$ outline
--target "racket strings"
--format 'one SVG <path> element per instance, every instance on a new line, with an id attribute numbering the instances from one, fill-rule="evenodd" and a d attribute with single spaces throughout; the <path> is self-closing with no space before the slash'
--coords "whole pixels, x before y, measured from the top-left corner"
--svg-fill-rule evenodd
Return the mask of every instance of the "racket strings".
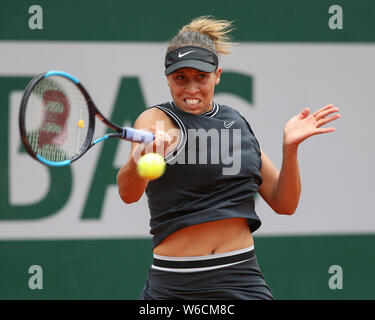
<path id="1" fill-rule="evenodd" d="M 32 150 L 37 154 L 47 160 L 53 162 L 58 162 L 68 160 L 80 152 L 87 138 L 89 123 L 89 112 L 86 100 L 81 92 L 74 83 L 64 77 L 55 75 L 40 80 L 32 91 L 26 106 L 25 121 L 25 126 L 29 144 Z"/>

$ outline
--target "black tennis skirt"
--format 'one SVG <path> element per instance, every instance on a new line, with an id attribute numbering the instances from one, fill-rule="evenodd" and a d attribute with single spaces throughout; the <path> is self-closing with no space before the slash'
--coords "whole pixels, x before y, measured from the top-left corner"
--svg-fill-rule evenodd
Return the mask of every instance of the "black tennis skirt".
<path id="1" fill-rule="evenodd" d="M 260 270 L 254 250 L 253 246 L 247 248 L 224 253 L 204 256 L 186 257 L 172 257 L 162 256 L 154 254 L 154 258 L 147 277 L 144 288 L 140 296 L 140 300 L 257 300 L 273 300 L 272 293 L 265 280 Z"/>

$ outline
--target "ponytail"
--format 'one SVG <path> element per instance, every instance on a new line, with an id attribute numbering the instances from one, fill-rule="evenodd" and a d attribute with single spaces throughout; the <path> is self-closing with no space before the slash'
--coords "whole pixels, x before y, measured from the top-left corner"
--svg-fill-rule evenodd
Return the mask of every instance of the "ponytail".
<path id="1" fill-rule="evenodd" d="M 231 49 L 234 44 L 228 34 L 233 30 L 231 21 L 223 20 L 217 20 L 210 16 L 202 16 L 193 20 L 188 24 L 182 27 L 178 34 L 173 38 L 168 47 L 167 54 L 172 51 L 181 47 L 188 46 L 199 46 L 208 50 L 218 55 L 221 54 L 227 54 L 231 52 Z"/>

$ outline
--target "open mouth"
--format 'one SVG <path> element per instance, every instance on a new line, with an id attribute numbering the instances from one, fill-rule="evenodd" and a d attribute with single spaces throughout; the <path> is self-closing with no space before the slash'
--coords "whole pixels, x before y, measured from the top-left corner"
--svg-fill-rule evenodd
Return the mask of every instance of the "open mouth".
<path id="1" fill-rule="evenodd" d="M 201 100 L 197 98 L 187 98 L 183 99 L 186 104 L 190 106 L 197 105 L 201 102 Z"/>

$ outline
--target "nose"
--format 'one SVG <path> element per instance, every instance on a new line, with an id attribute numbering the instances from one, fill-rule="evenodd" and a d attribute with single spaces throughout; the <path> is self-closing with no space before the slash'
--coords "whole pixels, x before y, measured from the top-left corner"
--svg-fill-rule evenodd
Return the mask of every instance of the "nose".
<path id="1" fill-rule="evenodd" d="M 199 85 L 194 81 L 189 81 L 189 84 L 188 82 L 185 88 L 185 91 L 189 94 L 197 94 L 195 93 L 199 92 Z"/>

